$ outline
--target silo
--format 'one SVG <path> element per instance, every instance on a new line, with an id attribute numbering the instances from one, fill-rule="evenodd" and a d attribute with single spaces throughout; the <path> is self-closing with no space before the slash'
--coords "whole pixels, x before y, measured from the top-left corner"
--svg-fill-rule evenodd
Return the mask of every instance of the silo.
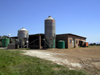
<path id="1" fill-rule="evenodd" d="M 2 47 L 4 47 L 4 38 L 2 38 Z"/>
<path id="2" fill-rule="evenodd" d="M 46 39 L 48 43 L 50 48 L 55 47 L 55 42 L 52 41 L 54 41 L 56 36 L 55 33 L 55 19 L 54 19 L 50 16 L 46 19 L 45 20 L 45 39 Z M 52 47 L 52 45 L 53 45 L 53 46 Z"/>
<path id="3" fill-rule="evenodd" d="M 24 45 L 26 41 L 28 41 L 29 36 L 28 33 L 29 33 L 28 30 L 25 29 L 25 28 L 21 28 L 23 29 L 18 30 L 18 36 L 19 42 L 19 46 L 23 47 L 23 45 Z"/>
<path id="4" fill-rule="evenodd" d="M 8 47 L 9 42 L 9 38 L 5 38 L 5 47 Z"/>

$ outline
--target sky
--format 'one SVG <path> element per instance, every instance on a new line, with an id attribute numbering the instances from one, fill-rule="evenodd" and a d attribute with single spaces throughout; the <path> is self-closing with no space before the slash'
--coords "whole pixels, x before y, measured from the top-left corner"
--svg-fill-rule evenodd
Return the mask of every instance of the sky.
<path id="1" fill-rule="evenodd" d="M 87 39 L 86 41 L 91 43 L 94 42 L 100 42 L 100 0 L 0 0 L 0 34 L 1 36 L 11 34 L 11 37 L 16 36 L 17 36 L 17 31 L 23 27 L 29 31 L 29 34 L 33 34 L 44 33 L 44 21 L 49 15 L 55 19 L 56 21 L 56 34 L 61 34 L 70 33 L 86 37 Z"/>

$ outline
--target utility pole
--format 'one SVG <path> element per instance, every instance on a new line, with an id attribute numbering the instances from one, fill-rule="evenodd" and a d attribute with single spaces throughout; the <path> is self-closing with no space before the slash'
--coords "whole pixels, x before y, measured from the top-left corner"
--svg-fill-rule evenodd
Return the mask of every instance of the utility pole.
<path id="1" fill-rule="evenodd" d="M 12 34 L 7 35 L 9 36 L 9 45 L 10 43 L 10 35 Z"/>

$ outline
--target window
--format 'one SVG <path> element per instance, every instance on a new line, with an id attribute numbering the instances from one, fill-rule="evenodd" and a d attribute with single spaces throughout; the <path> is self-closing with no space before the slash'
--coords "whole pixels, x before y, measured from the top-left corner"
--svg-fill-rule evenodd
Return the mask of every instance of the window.
<path id="1" fill-rule="evenodd" d="M 72 40 L 70 38 L 69 42 L 72 43 Z"/>
<path id="2" fill-rule="evenodd" d="M 77 44 L 77 39 L 76 42 Z"/>

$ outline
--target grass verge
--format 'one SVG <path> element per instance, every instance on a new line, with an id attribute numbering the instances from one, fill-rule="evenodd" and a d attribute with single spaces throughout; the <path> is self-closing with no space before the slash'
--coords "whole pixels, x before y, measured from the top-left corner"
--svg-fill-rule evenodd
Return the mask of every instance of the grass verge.
<path id="1" fill-rule="evenodd" d="M 69 70 L 68 68 L 57 64 L 53 63 L 50 61 L 44 60 L 36 57 L 26 56 L 28 55 L 24 55 L 20 54 L 23 52 L 21 51 L 16 51 L 4 50 L 0 50 L 0 75 L 88 75 L 83 71 Z"/>

